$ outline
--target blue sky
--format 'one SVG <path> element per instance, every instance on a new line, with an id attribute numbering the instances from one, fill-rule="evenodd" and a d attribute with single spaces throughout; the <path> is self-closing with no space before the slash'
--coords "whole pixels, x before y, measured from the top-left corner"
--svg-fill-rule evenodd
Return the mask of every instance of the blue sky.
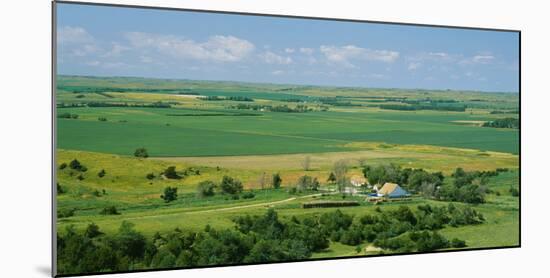
<path id="1" fill-rule="evenodd" d="M 216 80 L 345 86 L 403 88 L 448 89 L 517 92 L 519 83 L 518 33 L 503 32 L 333 21 L 235 15 L 65 4 L 57 4 L 57 53 L 58 73 L 75 75 L 134 76 L 162 78 Z"/>

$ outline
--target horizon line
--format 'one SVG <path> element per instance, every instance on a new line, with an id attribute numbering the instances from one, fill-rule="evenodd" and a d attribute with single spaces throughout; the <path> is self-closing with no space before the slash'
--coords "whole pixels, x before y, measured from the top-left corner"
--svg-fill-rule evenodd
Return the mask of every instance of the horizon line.
<path id="1" fill-rule="evenodd" d="M 449 88 L 445 89 L 426 88 L 396 87 L 373 87 L 346 85 L 323 85 L 317 84 L 297 83 L 259 82 L 239 80 L 225 80 L 203 79 L 191 79 L 181 78 L 159 77 L 148 76 L 122 75 L 99 75 L 77 74 L 56 73 L 56 76 L 88 77 L 111 78 L 128 78 L 151 79 L 159 80 L 182 81 L 218 82 L 234 83 L 257 84 L 282 85 L 290 86 L 311 87 L 331 88 L 342 89 L 365 89 L 402 90 L 412 91 L 415 90 L 421 90 L 439 92 L 458 92 L 456 93 L 464 92 L 475 93 L 498 94 L 519 94 L 519 91 L 488 91 L 482 90 L 460 89 L 453 89 Z"/>

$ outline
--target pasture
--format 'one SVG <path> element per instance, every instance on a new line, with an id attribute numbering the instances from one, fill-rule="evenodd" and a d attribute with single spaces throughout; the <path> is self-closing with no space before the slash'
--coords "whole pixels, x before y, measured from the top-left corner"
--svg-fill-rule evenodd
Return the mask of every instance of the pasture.
<path id="1" fill-rule="evenodd" d="M 360 202 L 361 206 L 340 208 L 344 212 L 354 215 L 354 219 L 405 205 L 417 212 L 417 205 L 447 206 L 450 202 L 415 196 L 411 202 L 376 205 L 365 202 L 365 196 L 343 196 L 334 191 L 335 186 L 327 181 L 337 161 L 346 161 L 346 177 L 363 176 L 362 169 L 365 163 L 371 166 L 395 164 L 403 167 L 444 173 L 446 185 L 453 182 L 452 173 L 459 167 L 469 171 L 493 171 L 499 167 L 507 171 L 488 179 L 486 203 L 475 205 L 454 202 L 459 207 L 471 206 L 483 214 L 486 220 L 483 224 L 444 228 L 439 231 L 446 237 L 464 239 L 470 248 L 483 247 L 511 246 L 519 244 L 519 198 L 510 191 L 519 187 L 519 129 L 481 127 L 482 123 L 505 117 L 518 117 L 518 95 L 499 93 L 323 87 L 207 81 L 59 76 L 56 98 L 58 104 L 56 165 L 58 169 L 56 179 L 61 189 L 57 196 L 58 211 L 71 211 L 73 215 L 57 218 L 57 231 L 62 234 L 69 225 L 83 231 L 90 223 L 96 223 L 105 234 L 115 234 L 123 220 L 132 222 L 137 230 L 147 236 L 176 229 L 202 231 L 206 225 L 216 228 L 233 228 L 235 216 L 262 215 L 269 208 L 274 208 L 285 222 L 334 210 L 326 208 L 302 209 L 301 204 L 308 201 L 353 199 Z M 247 197 L 217 193 L 210 197 L 198 197 L 196 188 L 201 182 L 210 181 L 219 184 L 225 175 L 241 181 Z M 311 257 L 329 257 L 377 254 L 377 248 L 361 242 L 359 252 L 352 246 L 331 242 L 328 249 L 316 253 Z M 426 110 L 403 111 L 383 109 L 380 104 L 409 106 L 413 103 L 432 103 L 433 99 L 446 105 L 466 105 L 465 111 Z M 319 180 L 319 191 L 293 191 L 304 174 Z M 177 200 L 167 202 L 159 197 L 167 186 L 177 188 Z M 174 165 L 179 173 L 185 172 L 181 179 L 170 179 L 163 176 L 163 170 Z M 86 167 L 86 172 L 60 166 L 76 159 Z M 272 108 L 281 106 L 292 109 L 307 106 L 302 112 L 277 112 Z M 139 158 L 132 156 L 137 148 L 146 148 L 149 158 Z M 282 179 L 281 189 L 273 189 L 272 176 L 278 173 Z M 108 207 L 116 207 L 118 214 L 106 215 L 101 212 Z M 252 100 L 236 101 L 228 97 L 244 97 Z M 221 100 L 204 100 L 210 96 Z M 257 105 L 252 110 L 245 105 Z"/>

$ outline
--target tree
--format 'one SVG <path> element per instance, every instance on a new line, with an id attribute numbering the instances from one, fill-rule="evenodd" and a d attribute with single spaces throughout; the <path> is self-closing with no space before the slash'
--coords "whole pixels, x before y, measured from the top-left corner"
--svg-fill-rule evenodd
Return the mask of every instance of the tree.
<path id="1" fill-rule="evenodd" d="M 182 177 L 177 174 L 175 166 L 169 166 L 169 167 L 165 169 L 163 173 L 166 178 L 171 179 L 179 179 Z"/>
<path id="2" fill-rule="evenodd" d="M 451 241 L 451 247 L 456 248 L 462 248 L 467 246 L 465 241 L 463 240 L 461 240 L 457 238 L 453 238 Z"/>
<path id="3" fill-rule="evenodd" d="M 328 179 L 327 177 L 327 182 L 332 183 L 336 182 L 336 177 L 334 173 L 332 171 L 329 175 Z"/>
<path id="4" fill-rule="evenodd" d="M 166 201 L 164 202 L 169 202 L 173 201 L 177 199 L 177 190 L 179 190 L 175 187 L 166 187 L 164 190 L 164 194 L 160 196 L 161 198 L 162 199 Z"/>
<path id="5" fill-rule="evenodd" d="M 146 241 L 145 237 L 134 229 L 134 224 L 127 221 L 123 221 L 115 238 L 119 249 L 122 254 L 127 256 L 132 259 L 142 258 L 145 252 Z"/>
<path id="6" fill-rule="evenodd" d="M 221 183 L 220 184 L 220 189 L 221 189 L 223 193 L 230 194 L 236 194 L 240 193 L 243 189 L 243 187 L 242 183 L 238 180 L 228 176 L 224 176 Z"/>
<path id="7" fill-rule="evenodd" d="M 103 234 L 104 233 L 99 230 L 99 226 L 92 222 L 87 227 L 85 231 L 85 236 L 89 238 L 93 238 Z"/>
<path id="8" fill-rule="evenodd" d="M 310 170 L 311 158 L 310 156 L 305 156 L 303 162 L 302 161 L 302 166 L 304 170 L 304 171 L 308 171 Z"/>
<path id="9" fill-rule="evenodd" d="M 298 180 L 297 187 L 298 191 L 303 191 L 308 189 L 312 179 L 310 176 L 304 175 L 305 176 L 301 176 Z"/>
<path id="10" fill-rule="evenodd" d="M 154 179 L 155 177 L 154 173 L 148 173 L 146 176 L 147 179 L 150 180 Z"/>
<path id="11" fill-rule="evenodd" d="M 348 180 L 346 176 L 348 169 L 348 164 L 346 160 L 339 160 L 334 163 L 333 168 L 333 172 L 335 177 L 335 181 L 338 186 L 339 191 L 341 192 L 345 192 L 345 188 L 346 188 L 348 184 Z"/>
<path id="12" fill-rule="evenodd" d="M 260 188 L 263 189 L 265 188 L 265 184 L 267 183 L 266 178 L 266 173 L 264 172 L 263 171 L 258 180 L 258 181 Z"/>
<path id="13" fill-rule="evenodd" d="M 274 173 L 276 174 L 273 174 L 272 182 L 274 190 L 275 189 L 279 189 L 281 185 L 282 181 L 282 179 L 279 173 Z"/>
<path id="14" fill-rule="evenodd" d="M 63 162 L 65 163 L 61 163 L 59 167 L 60 170 L 62 170 L 66 168 L 67 167 L 67 163 Z"/>
<path id="15" fill-rule="evenodd" d="M 73 159 L 69 164 L 70 169 L 77 170 L 81 170 L 83 166 L 77 159 Z"/>
<path id="16" fill-rule="evenodd" d="M 66 193 L 65 187 L 64 189 L 59 183 L 56 183 L 56 188 L 57 194 L 62 194 Z"/>
<path id="17" fill-rule="evenodd" d="M 137 157 L 141 158 L 145 158 L 149 157 L 148 152 L 145 148 L 141 147 L 142 148 L 137 148 L 134 153 L 134 156 Z"/>
<path id="18" fill-rule="evenodd" d="M 120 214 L 115 206 L 107 206 L 109 207 L 104 207 L 100 213 L 100 214 L 105 215 L 116 215 Z"/>
<path id="19" fill-rule="evenodd" d="M 214 182 L 210 181 L 203 181 L 199 183 L 197 187 L 197 196 L 202 198 L 205 197 L 209 197 L 214 195 L 215 194 L 214 190 L 216 186 Z"/>
<path id="20" fill-rule="evenodd" d="M 98 177 L 102 178 L 103 177 L 105 176 L 106 172 L 104 169 L 101 169 L 99 173 L 98 171 Z"/>

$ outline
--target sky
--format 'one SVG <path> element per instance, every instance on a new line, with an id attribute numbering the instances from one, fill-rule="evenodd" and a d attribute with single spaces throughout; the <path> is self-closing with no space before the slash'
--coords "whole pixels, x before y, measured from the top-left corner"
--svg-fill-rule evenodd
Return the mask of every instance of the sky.
<path id="1" fill-rule="evenodd" d="M 67 4 L 57 4 L 57 74 L 108 76 L 130 76 L 177 79 L 220 80 L 291 84 L 388 88 L 473 90 L 497 92 L 519 92 L 519 33 L 479 30 L 411 26 L 386 24 L 223 14 Z"/>

